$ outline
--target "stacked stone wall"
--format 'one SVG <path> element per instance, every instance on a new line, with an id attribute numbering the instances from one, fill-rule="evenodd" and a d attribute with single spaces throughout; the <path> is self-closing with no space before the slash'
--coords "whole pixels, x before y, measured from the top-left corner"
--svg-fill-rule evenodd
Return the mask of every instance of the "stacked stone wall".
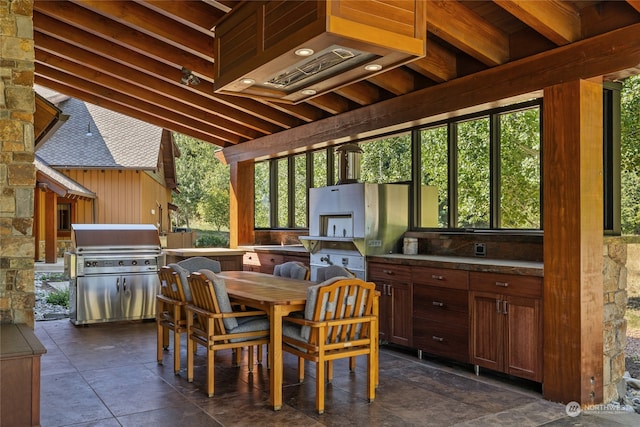
<path id="1" fill-rule="evenodd" d="M 625 354 L 627 321 L 625 317 L 627 302 L 627 243 L 623 237 L 608 237 L 604 239 L 603 264 L 603 320 L 604 326 L 603 335 L 603 382 L 604 388 L 603 398 L 604 402 L 614 401 L 625 395 L 625 382 L 623 378 L 625 370 Z"/>
<path id="2" fill-rule="evenodd" d="M 0 323 L 25 323 L 33 327 L 35 298 L 34 281 L 34 242 L 32 232 L 33 228 L 35 179 L 33 118 L 35 106 L 33 86 L 34 80 L 34 49 L 32 16 L 33 0 L 0 0 L 0 208 Z"/>

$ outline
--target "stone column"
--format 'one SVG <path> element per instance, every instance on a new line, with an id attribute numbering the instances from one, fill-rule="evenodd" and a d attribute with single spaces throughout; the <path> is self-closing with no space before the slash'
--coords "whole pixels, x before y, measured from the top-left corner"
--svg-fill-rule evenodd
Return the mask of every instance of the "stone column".
<path id="1" fill-rule="evenodd" d="M 34 52 L 32 16 L 33 0 L 0 0 L 0 208 L 0 323 L 25 323 L 33 328 L 35 299 L 34 280 L 34 241 L 32 233 L 34 210 L 34 192 L 35 182 L 33 118 L 35 106 L 33 85 L 34 81 Z"/>

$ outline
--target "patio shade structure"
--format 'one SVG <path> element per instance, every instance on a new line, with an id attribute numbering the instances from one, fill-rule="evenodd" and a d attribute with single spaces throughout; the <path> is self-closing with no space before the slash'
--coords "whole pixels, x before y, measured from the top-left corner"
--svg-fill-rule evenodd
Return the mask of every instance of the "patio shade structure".
<path id="1" fill-rule="evenodd" d="M 602 234 L 602 157 L 602 81 L 616 81 L 640 72 L 640 1 L 616 1 L 434 1 L 402 2 L 366 1 L 371 16 L 362 17 L 362 2 L 355 1 L 266 2 L 265 19 L 281 16 L 276 7 L 302 7 L 292 22 L 306 19 L 304 4 L 330 12 L 340 24 L 327 30 L 364 37 L 373 51 L 380 42 L 368 27 L 391 27 L 389 34 L 409 31 L 400 23 L 414 17 L 411 36 L 423 41 L 425 50 L 364 76 L 346 76 L 301 100 L 288 102 L 263 96 L 223 93 L 216 85 L 216 63 L 226 64 L 226 57 L 217 57 L 216 27 L 227 25 L 244 4 L 236 1 L 34 1 L 35 82 L 68 95 L 219 146 L 221 158 L 231 166 L 231 246 L 253 242 L 253 188 L 253 161 L 324 147 L 538 97 L 544 97 L 544 189 L 544 394 L 549 400 L 598 404 L 602 399 Z M 275 36 L 274 46 L 303 48 L 311 29 Z M 256 69 L 291 53 L 283 50 L 268 55 L 248 54 L 246 70 Z M 254 39 L 239 33 L 238 45 Z"/>

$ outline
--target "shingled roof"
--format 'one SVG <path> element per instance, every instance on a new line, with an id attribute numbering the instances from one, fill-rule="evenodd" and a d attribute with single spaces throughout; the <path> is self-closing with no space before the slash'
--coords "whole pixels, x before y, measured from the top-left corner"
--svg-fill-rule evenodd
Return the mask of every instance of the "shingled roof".
<path id="1" fill-rule="evenodd" d="M 40 86 L 35 86 L 36 92 L 53 103 L 70 117 L 37 151 L 42 160 L 51 167 L 59 169 L 63 168 L 68 169 L 79 168 L 156 170 L 158 166 L 162 132 L 162 128 L 141 121 L 73 98 L 61 97 L 59 93 Z"/>

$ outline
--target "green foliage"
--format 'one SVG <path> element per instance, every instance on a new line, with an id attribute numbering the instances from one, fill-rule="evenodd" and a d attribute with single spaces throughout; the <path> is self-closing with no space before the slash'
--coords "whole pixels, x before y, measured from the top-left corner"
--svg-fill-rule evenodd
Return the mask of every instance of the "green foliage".
<path id="1" fill-rule="evenodd" d="M 631 76 L 624 81 L 621 93 L 621 230 L 623 234 L 640 234 L 640 76 Z"/>
<path id="2" fill-rule="evenodd" d="M 48 294 L 46 298 L 46 302 L 50 304 L 62 306 L 68 309 L 69 305 L 69 289 L 64 289 L 62 290 L 57 290 Z"/>
<path id="3" fill-rule="evenodd" d="M 68 278 L 64 273 L 52 272 L 42 272 L 44 273 L 39 273 L 39 280 L 44 281 L 53 281 L 51 282 L 60 281 L 64 281 L 68 280 Z"/>
<path id="4" fill-rule="evenodd" d="M 254 177 L 255 181 L 254 185 L 255 189 L 255 200 L 254 223 L 256 228 L 270 228 L 270 206 L 269 165 L 269 161 L 263 161 L 255 164 L 255 168 Z"/>
<path id="5" fill-rule="evenodd" d="M 198 236 L 195 242 L 195 247 L 229 247 L 229 243 L 228 238 L 225 234 L 221 233 L 211 232 L 205 232 L 201 230 L 198 232 Z"/>
<path id="6" fill-rule="evenodd" d="M 361 181 L 371 183 L 384 183 L 403 182 L 411 180 L 411 133 L 405 133 L 360 144 L 364 152 L 361 159 Z"/>
<path id="7" fill-rule="evenodd" d="M 176 172 L 179 185 L 179 193 L 174 194 L 173 201 L 179 208 L 179 220 L 177 226 L 189 226 L 189 222 L 193 220 L 201 220 L 211 224 L 218 229 L 228 229 L 229 225 L 229 167 L 221 163 L 214 155 L 215 149 L 213 145 L 179 134 L 174 134 L 176 142 L 181 154 L 176 160 Z"/>

